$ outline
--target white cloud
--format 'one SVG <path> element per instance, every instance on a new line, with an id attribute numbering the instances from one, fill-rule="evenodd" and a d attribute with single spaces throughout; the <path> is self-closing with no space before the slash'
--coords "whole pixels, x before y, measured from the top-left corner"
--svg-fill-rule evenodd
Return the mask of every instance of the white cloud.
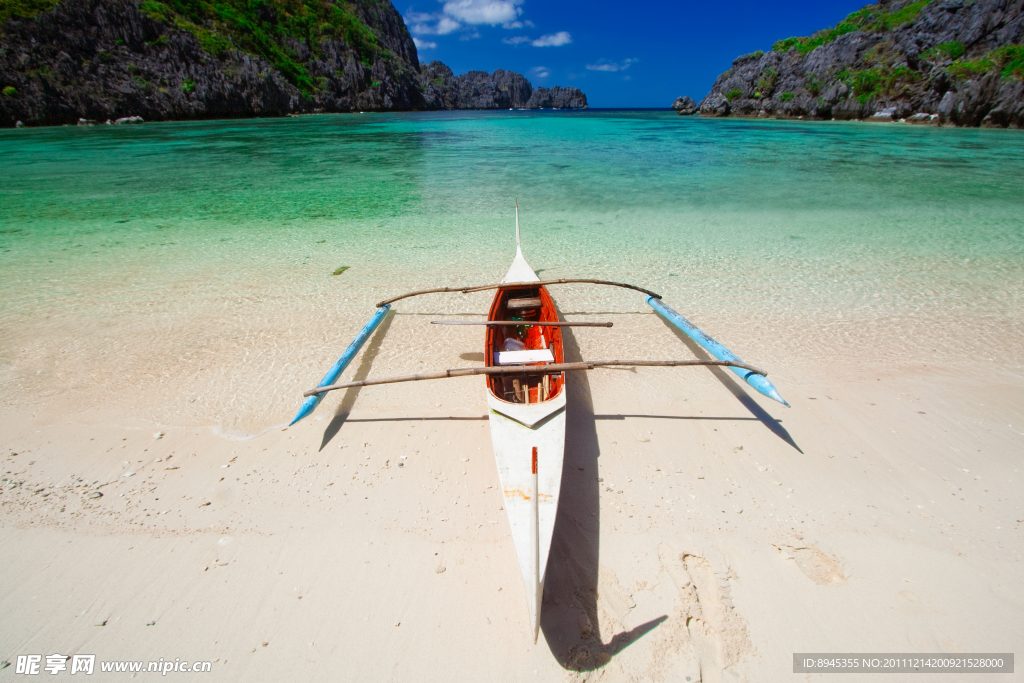
<path id="1" fill-rule="evenodd" d="M 437 35 L 445 35 L 461 28 L 461 24 L 447 17 L 441 17 L 437 25 Z"/>
<path id="2" fill-rule="evenodd" d="M 523 10 L 518 6 L 523 0 L 450 0 L 443 5 L 444 14 L 462 22 L 475 25 L 482 24 L 494 25 L 515 22 Z"/>
<path id="3" fill-rule="evenodd" d="M 566 31 L 560 31 L 556 33 L 544 35 L 530 43 L 536 47 L 543 47 L 560 46 L 568 44 L 572 42 L 571 35 Z"/>
<path id="4" fill-rule="evenodd" d="M 530 69 L 528 72 L 533 77 L 542 79 L 550 76 L 550 70 L 546 67 L 542 66 L 538 66 Z"/>
<path id="5" fill-rule="evenodd" d="M 616 72 L 628 69 L 631 65 L 641 60 L 633 58 L 628 58 L 620 62 L 612 62 L 603 59 L 594 64 L 587 64 L 586 69 L 594 71 Z"/>
<path id="6" fill-rule="evenodd" d="M 419 35 L 445 35 L 453 32 L 461 28 L 461 24 L 448 17 L 422 13 L 411 13 L 405 19 L 411 33 Z"/>
<path id="7" fill-rule="evenodd" d="M 418 39 L 420 38 L 413 37 L 414 43 L 418 50 L 437 48 L 437 44 L 434 42 L 423 40 Z"/>
<path id="8" fill-rule="evenodd" d="M 467 40 L 481 37 L 479 33 L 474 27 L 482 25 L 501 26 L 506 29 L 520 29 L 534 26 L 534 22 L 518 18 L 524 12 L 520 6 L 525 0 L 438 0 L 443 3 L 440 13 L 415 12 L 410 8 L 404 19 L 411 33 L 418 36 L 445 35 L 461 31 L 460 39 Z M 535 40 L 525 36 L 520 36 L 502 40 L 506 43 L 514 45 L 528 42 L 538 47 L 558 46 L 570 43 L 572 38 L 568 32 L 562 31 L 557 33 L 543 36 Z M 431 44 L 428 40 L 423 45 Z"/>

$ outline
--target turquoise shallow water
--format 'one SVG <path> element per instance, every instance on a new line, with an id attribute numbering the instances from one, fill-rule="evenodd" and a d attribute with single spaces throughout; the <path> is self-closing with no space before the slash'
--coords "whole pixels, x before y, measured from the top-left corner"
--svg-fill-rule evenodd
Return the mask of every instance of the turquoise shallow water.
<path id="1" fill-rule="evenodd" d="M 41 378 L 107 376 L 111 367 L 124 365 L 121 391 L 151 374 L 145 366 L 180 363 L 205 353 L 220 360 L 241 352 L 277 369 L 258 382 L 265 392 L 289 391 L 285 358 L 314 359 L 336 355 L 335 327 L 357 326 L 379 298 L 411 289 L 497 281 L 512 254 L 513 200 L 519 199 L 525 253 L 543 277 L 595 277 L 632 282 L 658 291 L 682 313 L 713 323 L 711 331 L 784 363 L 862 353 L 885 362 L 927 349 L 932 360 L 1001 355 L 1017 366 L 1024 294 L 1024 136 L 1017 132 L 882 125 L 698 119 L 661 112 L 586 111 L 309 116 L 295 119 L 147 124 L 137 127 L 51 128 L 0 132 L 0 375 L 7 397 L 34 391 Z M 567 311 L 639 312 L 647 307 L 618 290 L 566 289 L 560 304 Z M 463 311 L 468 303 L 423 299 L 423 310 Z M 340 277 L 329 274 L 341 264 L 352 268 Z"/>

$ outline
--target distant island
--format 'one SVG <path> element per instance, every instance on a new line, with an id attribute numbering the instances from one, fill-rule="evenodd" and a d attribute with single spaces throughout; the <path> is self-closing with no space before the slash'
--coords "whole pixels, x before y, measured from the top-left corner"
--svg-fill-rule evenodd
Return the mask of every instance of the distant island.
<path id="1" fill-rule="evenodd" d="M 679 99 L 674 107 L 682 113 L 696 112 L 703 116 L 726 116 L 885 121 L 901 120 L 920 124 L 1024 128 L 1024 2 L 1000 0 L 884 0 L 856 11 L 834 27 L 806 36 L 776 41 L 770 52 L 755 52 L 735 59 L 730 69 L 719 76 L 707 96 L 695 107 L 684 107 Z"/>
<path id="2" fill-rule="evenodd" d="M 141 0 L 0 0 L 0 126 L 70 124 L 82 121 L 239 118 L 325 112 L 522 108 L 587 108 L 587 95 L 573 87 L 536 88 L 521 74 L 500 70 L 491 73 L 472 71 L 457 77 L 441 62 L 422 64 L 403 19 L 389 0 L 313 0 L 250 2 L 246 0 Z"/>

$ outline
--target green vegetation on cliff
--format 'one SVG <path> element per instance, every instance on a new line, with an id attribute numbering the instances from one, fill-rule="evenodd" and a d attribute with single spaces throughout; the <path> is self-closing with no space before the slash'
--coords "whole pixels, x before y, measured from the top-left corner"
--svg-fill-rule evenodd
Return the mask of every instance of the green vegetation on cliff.
<path id="1" fill-rule="evenodd" d="M 852 13 L 834 27 L 815 32 L 812 36 L 787 38 L 774 43 L 772 49 L 778 52 L 786 52 L 795 47 L 800 53 L 805 55 L 819 46 L 832 42 L 839 36 L 857 31 L 884 33 L 911 22 L 918 16 L 922 9 L 935 0 L 918 0 L 891 11 L 874 6 L 865 7 Z"/>
<path id="2" fill-rule="evenodd" d="M 885 66 L 851 71 L 845 70 L 837 74 L 837 79 L 844 82 L 851 87 L 853 93 L 861 103 L 865 104 L 880 95 L 899 96 L 902 88 L 920 80 L 920 74 L 913 70 L 906 67 L 900 66 L 893 68 Z"/>
<path id="3" fill-rule="evenodd" d="M 356 3 L 365 6 L 375 5 L 378 0 L 149 0 L 142 0 L 138 9 L 151 19 L 169 24 L 193 34 L 205 52 L 219 57 L 229 50 L 235 49 L 264 58 L 307 96 L 317 91 L 318 84 L 314 82 L 295 49 L 303 43 L 314 57 L 321 56 L 321 41 L 330 38 L 343 42 L 357 53 L 362 64 L 371 65 L 378 56 L 387 57 L 391 53 L 380 45 L 376 34 L 363 23 L 356 11 Z M 0 0 L 0 23 L 10 18 L 27 18 L 52 9 L 60 0 Z"/>
<path id="4" fill-rule="evenodd" d="M 0 0 L 0 24 L 2 24 L 10 18 L 28 18 L 51 9 L 57 4 L 58 0 Z"/>
<path id="5" fill-rule="evenodd" d="M 974 77 L 983 75 L 992 71 L 999 70 L 1003 79 L 1024 80 L 1024 45 L 1011 44 L 994 49 L 978 59 L 965 61 L 956 60 L 947 69 L 948 73 L 955 79 L 962 80 L 968 80 Z"/>
<path id="6" fill-rule="evenodd" d="M 297 41 L 305 44 L 314 56 L 318 56 L 321 41 L 330 38 L 342 41 L 355 51 L 363 63 L 369 65 L 378 55 L 387 56 L 388 51 L 380 46 L 376 34 L 361 21 L 352 3 L 343 1 L 295 0 L 219 0 L 213 3 L 202 0 L 143 0 L 139 9 L 152 19 L 173 24 L 194 34 L 205 51 L 217 56 L 229 49 L 236 49 L 263 57 L 306 95 L 316 92 L 317 87 L 291 45 Z M 362 4 L 372 5 L 376 0 L 360 0 Z"/>

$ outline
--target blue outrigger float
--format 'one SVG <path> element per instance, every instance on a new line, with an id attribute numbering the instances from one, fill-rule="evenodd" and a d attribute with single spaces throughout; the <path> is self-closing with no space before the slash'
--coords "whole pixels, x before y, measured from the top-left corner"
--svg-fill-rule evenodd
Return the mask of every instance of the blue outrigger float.
<path id="1" fill-rule="evenodd" d="M 523 576 L 534 640 L 538 638 L 545 571 L 558 507 L 565 436 L 566 391 L 565 373 L 614 366 L 726 366 L 762 395 L 789 406 L 761 369 L 746 363 L 663 302 L 658 294 L 634 285 L 594 279 L 562 279 L 541 281 L 523 256 L 519 243 L 518 208 L 516 212 L 516 255 L 504 279 L 498 284 L 459 288 L 437 288 L 409 293 L 378 303 L 376 312 L 316 387 L 304 393 L 305 400 L 289 426 L 311 414 L 327 392 L 346 388 L 474 375 L 486 375 L 488 406 L 493 448 L 504 495 L 504 503 Z M 432 321 L 436 324 L 485 325 L 484 367 L 462 368 L 406 376 L 335 383 L 396 301 L 430 293 L 475 292 L 497 289 L 486 321 Z M 612 327 L 612 322 L 563 322 L 546 287 L 552 285 L 577 283 L 615 286 L 643 292 L 649 305 L 664 319 L 706 350 L 715 360 L 610 360 L 565 362 L 562 347 L 562 327 Z"/>
<path id="2" fill-rule="evenodd" d="M 664 319 L 689 337 L 720 362 L 702 361 L 664 361 L 663 365 L 717 365 L 726 366 L 758 392 L 786 406 L 791 407 L 768 378 L 766 372 L 748 365 L 723 345 L 708 335 L 662 301 L 659 295 L 650 292 L 645 301 Z M 366 380 L 336 386 L 336 381 L 370 336 L 382 322 L 394 301 L 421 294 L 445 292 L 469 293 L 497 287 L 497 284 L 462 288 L 443 288 L 421 291 L 401 296 L 378 304 L 377 310 L 341 356 L 329 370 L 314 390 L 307 392 L 305 399 L 289 426 L 293 425 L 312 413 L 328 391 L 351 387 L 435 378 L 421 375 L 383 380 Z M 580 283 L 601 284 L 624 287 L 646 292 L 638 287 L 617 283 L 586 279 L 558 279 L 529 284 L 543 285 Z M 593 367 L 636 365 L 652 365 L 659 364 L 648 361 L 592 362 L 583 362 Z M 450 370 L 439 375 L 436 379 L 486 373 L 472 373 Z M 468 324 L 463 321 L 442 321 L 451 324 Z M 518 283 L 500 285 L 511 287 Z M 612 327 L 610 323 L 600 325 Z"/>

